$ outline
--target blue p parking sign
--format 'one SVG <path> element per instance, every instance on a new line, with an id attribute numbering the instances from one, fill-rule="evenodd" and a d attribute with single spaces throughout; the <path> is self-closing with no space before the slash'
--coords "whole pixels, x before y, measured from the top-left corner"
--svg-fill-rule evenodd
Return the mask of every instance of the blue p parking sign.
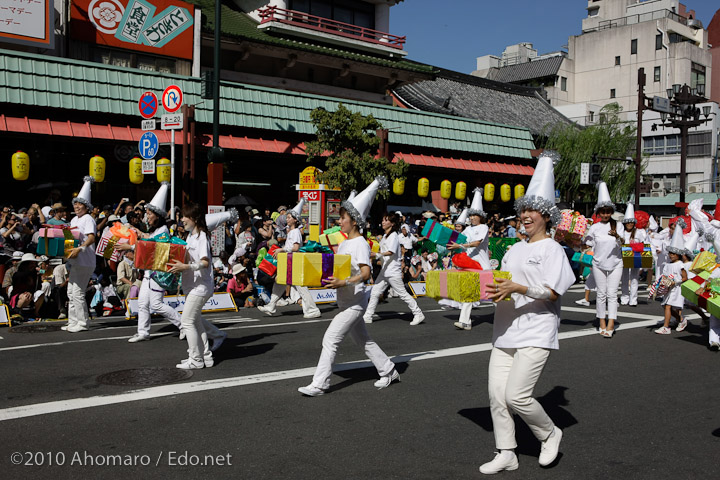
<path id="1" fill-rule="evenodd" d="M 147 131 L 141 136 L 139 141 L 138 148 L 140 154 L 143 159 L 148 160 L 153 159 L 158 152 L 159 142 L 157 137 L 155 133 L 151 131 Z"/>

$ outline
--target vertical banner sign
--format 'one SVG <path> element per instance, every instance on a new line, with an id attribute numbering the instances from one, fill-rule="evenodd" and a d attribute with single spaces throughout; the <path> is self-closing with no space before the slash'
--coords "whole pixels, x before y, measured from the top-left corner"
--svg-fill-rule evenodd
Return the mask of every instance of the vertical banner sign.
<path id="1" fill-rule="evenodd" d="M 211 248 L 213 256 L 219 256 L 225 247 L 225 223 L 211 232 Z M 225 211 L 225 207 L 221 205 L 219 206 L 208 206 L 208 214 L 216 213 Z"/>
<path id="2" fill-rule="evenodd" d="M 54 0 L 1 0 L 0 5 L 0 40 L 38 48 L 54 49 Z"/>

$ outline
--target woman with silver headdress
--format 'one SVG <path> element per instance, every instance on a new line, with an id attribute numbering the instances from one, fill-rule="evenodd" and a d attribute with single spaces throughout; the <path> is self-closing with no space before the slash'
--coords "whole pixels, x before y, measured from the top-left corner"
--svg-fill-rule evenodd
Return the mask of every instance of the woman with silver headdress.
<path id="1" fill-rule="evenodd" d="M 307 396 L 317 396 L 325 394 L 329 388 L 333 365 L 338 347 L 348 333 L 358 345 L 362 347 L 381 377 L 374 385 L 378 389 L 386 388 L 400 378 L 394 364 L 370 337 L 362 317 L 368 303 L 368 292 L 363 284 L 371 277 L 370 256 L 370 246 L 360 233 L 359 226 L 364 224 L 375 196 L 379 188 L 387 189 L 387 180 L 383 177 L 378 177 L 363 191 L 351 200 L 342 202 L 340 212 L 341 231 L 349 237 L 339 245 L 337 254 L 351 255 L 351 276 L 345 280 L 331 277 L 325 282 L 328 287 L 337 289 L 337 303 L 340 311 L 333 319 L 327 329 L 323 338 L 321 355 L 312 382 L 308 386 L 297 388 L 300 393 Z"/>
<path id="2" fill-rule="evenodd" d="M 617 230 L 617 222 L 611 217 L 615 210 L 615 204 L 611 201 L 607 185 L 601 181 L 598 185 L 598 200 L 595 206 L 595 211 L 600 220 L 592 225 L 586 233 L 585 243 L 593 249 L 594 253 L 593 257 L 592 272 L 597 287 L 596 306 L 596 315 L 599 321 L 599 333 L 606 338 L 611 338 L 615 332 L 614 324 L 617 317 L 618 304 L 617 295 L 622 275 L 622 252 L 621 248 L 624 240 Z"/>
<path id="3" fill-rule="evenodd" d="M 300 221 L 302 210 L 306 200 L 303 197 L 298 204 L 286 214 L 287 232 L 283 250 L 288 253 L 297 252 L 303 245 L 302 229 L 300 225 Z M 315 303 L 307 287 L 301 286 L 291 286 L 299 295 L 302 300 L 302 306 L 304 318 L 309 319 L 318 318 L 321 316 L 321 312 Z M 266 305 L 257 307 L 262 312 L 271 316 L 276 313 L 276 307 L 279 300 L 286 290 L 286 286 L 276 282 L 273 287 L 270 302 Z"/>
<path id="4" fill-rule="evenodd" d="M 487 284 L 491 299 L 497 302 L 493 327 L 493 345 L 488 368 L 488 391 L 497 454 L 494 459 L 480 467 L 480 473 L 494 474 L 504 470 L 515 470 L 520 466 L 513 450 L 517 447 L 513 412 L 521 417 L 541 444 L 539 462 L 541 466 L 551 465 L 556 459 L 563 433 L 555 424 L 532 394 L 552 350 L 559 348 L 558 331 L 560 325 L 561 297 L 575 281 L 575 275 L 563 249 L 549 234 L 551 227 L 559 223 L 561 216 L 554 202 L 553 153 L 545 152 L 540 158 L 525 196 L 516 201 L 515 206 L 529 241 L 515 243 L 503 257 L 501 270 L 511 272 L 512 280 L 497 279 L 497 284 Z"/>
<path id="5" fill-rule="evenodd" d="M 621 280 L 621 297 L 620 301 L 621 305 L 637 306 L 638 302 L 638 287 L 640 268 L 623 268 Z M 639 243 L 644 243 L 648 240 L 645 230 L 637 228 L 637 221 L 635 217 L 633 204 L 628 203 L 622 223 L 624 227 L 622 234 L 624 244 Z"/>

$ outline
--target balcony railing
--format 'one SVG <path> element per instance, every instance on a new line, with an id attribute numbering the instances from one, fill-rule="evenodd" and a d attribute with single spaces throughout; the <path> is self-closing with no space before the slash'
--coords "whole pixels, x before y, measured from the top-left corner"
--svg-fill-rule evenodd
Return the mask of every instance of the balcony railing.
<path id="1" fill-rule="evenodd" d="M 597 27 L 583 30 L 583 33 L 594 31 L 602 30 L 630 25 L 667 18 L 686 26 L 688 22 L 687 18 L 681 16 L 669 10 L 658 10 L 656 11 L 628 16 L 616 19 L 600 21 Z"/>
<path id="2" fill-rule="evenodd" d="M 407 37 L 393 35 L 363 27 L 336 21 L 331 19 L 316 16 L 303 12 L 278 8 L 274 6 L 268 6 L 258 11 L 261 21 L 261 25 L 270 22 L 276 22 L 352 39 L 373 43 L 402 50 Z"/>

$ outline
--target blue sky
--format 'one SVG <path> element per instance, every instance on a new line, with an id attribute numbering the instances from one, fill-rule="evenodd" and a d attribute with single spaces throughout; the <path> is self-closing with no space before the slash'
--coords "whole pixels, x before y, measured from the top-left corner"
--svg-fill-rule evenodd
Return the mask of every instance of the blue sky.
<path id="1" fill-rule="evenodd" d="M 468 74 L 476 68 L 476 57 L 492 54 L 499 56 L 506 46 L 524 42 L 532 43 L 540 54 L 559 50 L 566 45 L 569 36 L 581 34 L 581 21 L 587 14 L 587 0 L 509 0 L 503 1 L 481 0 L 405 0 L 390 9 L 390 33 L 407 37 L 405 48 L 409 59 Z M 696 17 L 707 27 L 716 10 L 720 9 L 720 0 L 688 0 L 684 3 L 688 8 L 696 10 Z"/>

